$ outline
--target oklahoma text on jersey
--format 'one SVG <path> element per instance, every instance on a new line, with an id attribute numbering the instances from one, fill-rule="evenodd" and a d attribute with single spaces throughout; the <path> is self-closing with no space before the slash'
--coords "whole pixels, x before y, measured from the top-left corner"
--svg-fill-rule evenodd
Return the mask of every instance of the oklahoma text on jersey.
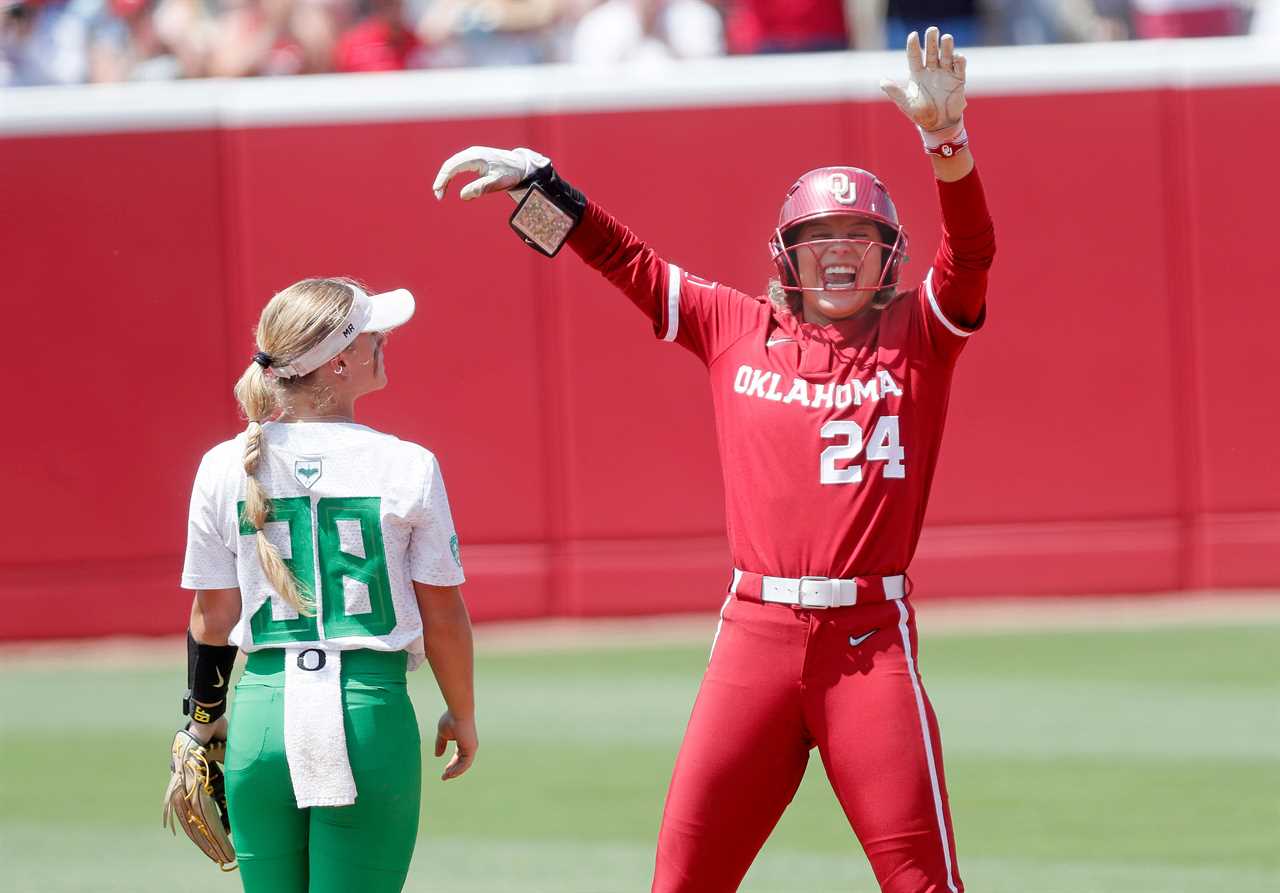
<path id="1" fill-rule="evenodd" d="M 784 390 L 780 387 L 783 377 L 780 373 L 759 369 L 745 364 L 738 367 L 732 387 L 736 393 L 787 404 L 796 403 L 804 407 L 844 409 L 852 405 L 861 405 L 865 401 L 873 402 L 891 395 L 902 397 L 903 390 L 887 370 L 881 370 L 870 380 L 854 380 L 841 384 L 811 383 L 802 378 L 793 377 L 789 386 Z"/>

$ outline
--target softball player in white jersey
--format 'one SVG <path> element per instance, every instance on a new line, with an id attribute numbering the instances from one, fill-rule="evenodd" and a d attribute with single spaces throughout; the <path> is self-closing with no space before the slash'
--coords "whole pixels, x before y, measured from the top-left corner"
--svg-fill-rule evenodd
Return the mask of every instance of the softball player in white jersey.
<path id="1" fill-rule="evenodd" d="M 431 451 L 355 422 L 355 401 L 387 384 L 383 355 L 388 330 L 409 321 L 415 305 L 404 289 L 372 296 L 348 279 L 303 280 L 277 294 L 264 309 L 257 331 L 258 350 L 235 390 L 249 423 L 246 431 L 209 451 L 201 462 L 192 496 L 182 587 L 195 590 L 189 642 L 191 733 L 203 741 L 229 731 L 225 771 L 232 834 L 246 892 L 400 891 L 416 839 L 421 788 L 418 726 L 405 689 L 405 672 L 429 661 L 448 707 L 438 724 L 437 757 L 453 739 L 457 748 L 443 775 L 447 780 L 466 772 L 476 753 L 470 622 L 461 594 L 462 564 L 440 468 Z M 248 653 L 227 728 L 225 687 L 237 647 Z"/>

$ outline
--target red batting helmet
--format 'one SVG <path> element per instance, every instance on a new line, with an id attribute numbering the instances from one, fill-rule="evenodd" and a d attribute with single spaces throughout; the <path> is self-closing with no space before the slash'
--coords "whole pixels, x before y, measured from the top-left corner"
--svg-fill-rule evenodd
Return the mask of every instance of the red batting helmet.
<path id="1" fill-rule="evenodd" d="M 876 223 L 884 234 L 884 241 L 880 243 L 885 250 L 883 269 L 875 291 L 890 294 L 896 289 L 901 265 L 906 258 L 907 234 L 899 222 L 897 212 L 885 186 L 874 174 L 856 167 L 834 166 L 816 169 L 803 174 L 788 190 L 780 211 L 778 224 L 769 242 L 770 252 L 785 290 L 801 292 L 794 254 L 794 229 L 805 222 L 834 215 L 848 215 Z"/>

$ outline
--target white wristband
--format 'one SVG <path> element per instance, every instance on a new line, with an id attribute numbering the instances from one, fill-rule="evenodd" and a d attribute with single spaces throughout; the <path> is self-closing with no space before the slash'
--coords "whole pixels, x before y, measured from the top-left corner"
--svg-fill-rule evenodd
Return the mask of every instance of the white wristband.
<path id="1" fill-rule="evenodd" d="M 966 143 L 968 139 L 962 118 L 956 124 L 932 131 L 919 130 L 926 150 L 936 149 L 945 143 L 954 143 L 961 144 Z"/>

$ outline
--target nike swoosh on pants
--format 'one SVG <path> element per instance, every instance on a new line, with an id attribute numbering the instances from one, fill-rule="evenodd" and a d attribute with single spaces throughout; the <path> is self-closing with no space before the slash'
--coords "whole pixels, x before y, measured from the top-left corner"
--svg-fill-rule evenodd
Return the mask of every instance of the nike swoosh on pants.
<path id="1" fill-rule="evenodd" d="M 858 637 L 850 636 L 849 638 L 849 642 L 851 646 L 855 647 L 859 646 L 879 630 L 878 629 L 874 629 Z"/>

